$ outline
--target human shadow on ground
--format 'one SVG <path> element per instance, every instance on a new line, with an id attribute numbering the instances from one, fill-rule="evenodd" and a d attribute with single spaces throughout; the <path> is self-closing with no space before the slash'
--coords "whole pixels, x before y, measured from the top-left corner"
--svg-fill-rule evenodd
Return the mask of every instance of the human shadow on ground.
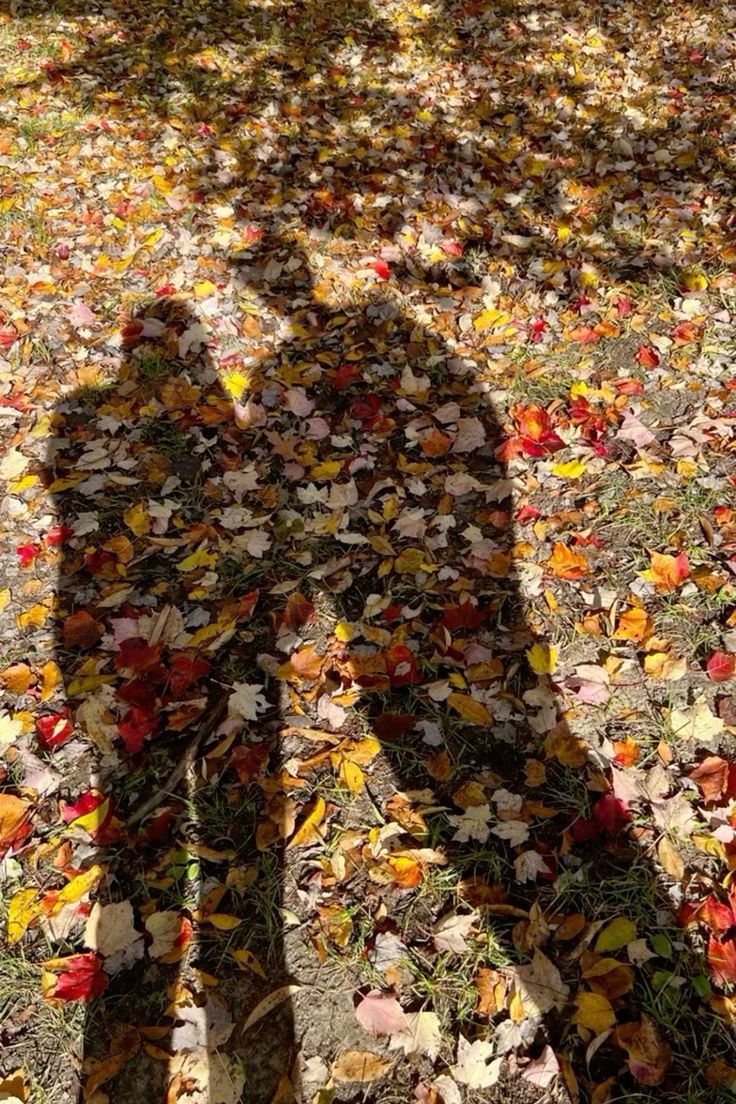
<path id="1" fill-rule="evenodd" d="M 90 1014 L 85 1044 L 88 1098 L 102 1075 L 127 1058 L 112 1098 L 122 1101 L 144 1084 L 153 1101 L 168 1068 L 169 1100 L 188 1083 L 223 1101 L 240 1074 L 227 1058 L 230 1009 L 236 1021 L 234 1053 L 247 1053 L 245 1100 L 270 1101 L 281 1078 L 290 1076 L 296 1052 L 288 1001 L 238 1037 L 257 1002 L 283 985 L 297 983 L 302 1026 L 321 972 L 303 952 L 308 935 L 323 962 L 348 953 L 347 933 L 363 930 L 362 968 L 386 985 L 403 954 L 402 925 L 426 925 L 433 910 L 461 897 L 470 911 L 504 897 L 488 873 L 513 859 L 499 835 L 477 826 L 465 845 L 461 787 L 514 783 L 536 738 L 527 725 L 523 650 L 531 643 L 514 577 L 511 485 L 494 453 L 502 438 L 487 395 L 468 364 L 384 297 L 334 310 L 318 305 L 305 258 L 270 240 L 240 275 L 264 310 L 240 319 L 254 344 L 278 327 L 274 355 L 228 362 L 225 392 L 211 352 L 229 336 L 207 328 L 177 298 L 142 304 L 122 326 L 124 352 L 116 379 L 71 396 L 56 410 L 50 484 L 65 539 L 59 590 L 59 658 L 71 711 L 88 744 L 65 818 L 89 844 L 82 855 L 100 865 L 99 986 L 108 985 Z M 104 907 L 130 902 L 140 939 L 110 954 Z M 352 791 L 355 804 L 332 838 L 327 825 Z M 324 1045 L 335 1055 L 352 1029 L 336 1026 Z M 327 833 L 329 859 L 314 860 L 309 844 Z M 313 839 L 298 827 L 324 801 Z M 532 710 L 554 708 L 551 692 L 540 686 Z M 348 921 L 340 899 L 347 894 L 360 914 Z M 399 949 L 382 964 L 378 950 L 393 939 Z M 380 745 L 386 760 L 374 778 L 369 768 Z M 233 403 L 233 371 L 248 390 Z M 366 825 L 373 823 L 380 839 L 369 843 Z M 349 993 L 338 1010 L 352 1016 Z M 76 818 L 98 808 L 91 824 Z M 434 801 L 443 813 L 427 820 Z"/>
<path id="2" fill-rule="evenodd" d="M 56 410 L 49 478 L 63 533 L 58 654 L 73 718 L 87 745 L 67 810 L 74 867 L 100 866 L 96 916 L 85 951 L 102 993 L 90 1009 L 85 1036 L 84 1099 L 95 1101 L 97 1086 L 122 1104 L 146 1091 L 148 1099 L 267 1103 L 307 1091 L 315 1057 L 328 1065 L 347 1050 L 366 1051 L 366 1039 L 353 1014 L 358 992 L 396 990 L 409 1010 L 435 1010 L 449 1034 L 513 1022 L 468 998 L 484 969 L 502 986 L 539 946 L 540 933 L 523 918 L 542 898 L 550 918 L 599 896 L 621 892 L 641 925 L 663 925 L 663 903 L 627 835 L 628 813 L 602 788 L 591 795 L 579 770 L 589 753 L 560 718 L 562 699 L 550 677 L 533 675 L 526 654 L 536 635 L 529 621 L 542 581 L 525 573 L 510 480 L 496 454 L 504 441 L 482 372 L 378 291 L 370 301 L 326 306 L 299 249 L 279 235 L 265 237 L 235 278 L 249 308 L 212 327 L 175 296 L 141 304 L 121 323 L 124 350 L 115 379 L 70 397 Z M 546 1013 L 513 1036 L 517 1063 L 585 1042 L 571 1035 L 569 991 L 579 970 L 578 949 L 553 954 L 560 973 Z M 418 1058 L 394 1063 L 372 1089 L 339 1083 L 336 1099 L 406 1100 L 428 1069 Z M 449 918 L 481 936 L 471 969 L 454 971 L 436 924 Z M 129 945 L 110 951 L 104 910 L 117 903 L 133 919 Z M 619 1072 L 621 1049 L 598 1054 L 598 1078 Z M 503 1099 L 503 1082 L 483 1098 Z"/>

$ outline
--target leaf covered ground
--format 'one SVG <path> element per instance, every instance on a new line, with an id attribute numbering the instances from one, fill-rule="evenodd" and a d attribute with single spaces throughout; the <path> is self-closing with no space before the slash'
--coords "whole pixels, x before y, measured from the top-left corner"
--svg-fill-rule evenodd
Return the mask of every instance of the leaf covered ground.
<path id="1" fill-rule="evenodd" d="M 0 7 L 0 224 L 0 402 L 3 584 L 0 588 L 0 890 L 4 939 L 0 965 L 0 1097 L 28 1102 L 259 1104 L 685 1101 L 730 1101 L 736 1086 L 736 818 L 736 635 L 734 103 L 735 7 L 713 3 L 354 2 L 20 3 Z"/>

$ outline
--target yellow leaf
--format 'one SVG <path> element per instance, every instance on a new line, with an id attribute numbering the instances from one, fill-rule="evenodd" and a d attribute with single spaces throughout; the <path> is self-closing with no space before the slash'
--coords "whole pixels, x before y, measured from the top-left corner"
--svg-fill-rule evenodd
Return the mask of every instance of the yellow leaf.
<path id="1" fill-rule="evenodd" d="M 486 726 L 490 725 L 493 719 L 492 715 L 485 705 L 468 695 L 457 692 L 452 692 L 447 699 L 448 704 L 458 712 L 464 721 L 475 725 Z"/>
<path id="2" fill-rule="evenodd" d="M 418 547 L 411 547 L 401 551 L 397 557 L 394 565 L 395 571 L 399 574 L 408 574 L 415 575 L 420 571 L 434 571 L 435 565 L 428 561 L 428 553 Z"/>
<path id="3" fill-rule="evenodd" d="M 166 181 L 164 177 L 159 174 L 155 174 L 152 179 L 152 182 L 159 192 L 164 195 L 168 195 L 172 190 L 171 185 Z"/>
<path id="4" fill-rule="evenodd" d="M 335 460 L 333 461 L 325 461 L 314 466 L 311 470 L 311 476 L 315 479 L 322 479 L 331 480 L 337 477 L 342 468 L 342 461 Z"/>
<path id="5" fill-rule="evenodd" d="M 338 775 L 340 780 L 352 794 L 357 795 L 361 793 L 364 787 L 364 776 L 362 770 L 354 763 L 343 757 L 341 760 Z"/>
<path id="6" fill-rule="evenodd" d="M 233 930 L 241 924 L 241 919 L 232 915 L 217 913 L 213 913 L 205 917 L 206 922 L 210 924 L 217 929 L 225 931 Z"/>
<path id="7" fill-rule="evenodd" d="M 19 890 L 11 899 L 8 906 L 6 924 L 7 942 L 12 944 L 18 941 L 23 935 L 28 927 L 40 913 L 40 909 L 36 888 L 27 888 Z"/>
<path id="8" fill-rule="evenodd" d="M 644 660 L 644 670 L 647 677 L 655 678 L 670 681 L 677 681 L 685 677 L 687 673 L 687 664 L 685 660 L 668 652 L 654 652 L 647 655 Z"/>
<path id="9" fill-rule="evenodd" d="M 682 857 L 677 849 L 667 836 L 663 836 L 658 845 L 657 850 L 658 859 L 663 868 L 671 877 L 677 881 L 681 881 L 684 877 L 685 873 L 685 866 Z"/>
<path id="10" fill-rule="evenodd" d="M 23 733 L 24 727 L 21 721 L 15 716 L 12 717 L 6 714 L 0 714 L 0 746 L 13 744 Z"/>
<path id="11" fill-rule="evenodd" d="M 11 599 L 11 593 L 8 587 L 0 589 L 0 613 L 2 613 L 7 607 Z"/>
<path id="12" fill-rule="evenodd" d="M 636 928 L 632 921 L 625 917 L 618 917 L 605 926 L 599 934 L 595 944 L 595 951 L 599 953 L 618 950 L 636 939 Z"/>
<path id="13" fill-rule="evenodd" d="M 641 642 L 648 638 L 653 633 L 653 623 L 651 618 L 643 608 L 635 607 L 621 613 L 618 620 L 616 629 L 612 635 L 613 639 L 629 640 L 636 643 Z"/>
<path id="14" fill-rule="evenodd" d="M 504 325 L 509 322 L 511 317 L 509 313 L 498 309 L 489 308 L 476 317 L 473 324 L 476 330 L 480 331 Z"/>
<path id="15" fill-rule="evenodd" d="M 265 980 L 266 975 L 260 963 L 256 957 L 250 950 L 244 949 L 232 950 L 230 953 L 235 962 L 243 969 L 251 971 Z"/>
<path id="16" fill-rule="evenodd" d="M 311 810 L 286 846 L 288 848 L 308 845 L 321 838 L 318 828 L 324 818 L 326 810 L 325 802 L 321 796 L 317 796 Z"/>
<path id="17" fill-rule="evenodd" d="M 217 556 L 213 553 L 208 553 L 205 548 L 200 548 L 178 563 L 177 568 L 179 571 L 186 572 L 192 571 L 202 567 L 213 567 L 217 561 Z"/>
<path id="18" fill-rule="evenodd" d="M 549 675 L 553 673 L 556 667 L 558 655 L 558 649 L 552 645 L 540 643 L 535 643 L 526 653 L 527 659 L 533 671 L 538 675 Z"/>
<path id="19" fill-rule="evenodd" d="M 57 662 L 50 660 L 43 665 L 41 672 L 41 700 L 45 701 L 52 697 L 56 689 L 61 685 L 63 676 Z"/>
<path id="20" fill-rule="evenodd" d="M 89 833 L 92 834 L 102 826 L 109 815 L 110 807 L 110 799 L 107 798 L 88 813 L 84 814 L 70 823 L 75 827 L 80 827 Z"/>
<path id="21" fill-rule="evenodd" d="M 552 468 L 552 474 L 560 478 L 571 480 L 579 478 L 586 471 L 586 464 L 581 460 L 569 460 L 571 461 L 556 463 Z"/>
<path id="22" fill-rule="evenodd" d="M 351 640 L 354 634 L 354 630 L 349 622 L 341 620 L 336 623 L 334 630 L 335 637 L 341 642 L 347 642 Z"/>
<path id="23" fill-rule="evenodd" d="M 50 916 L 56 914 L 64 905 L 78 901 L 95 887 L 105 874 L 105 867 L 95 864 L 71 880 L 57 895 L 49 912 Z M 76 826 L 87 817 L 82 817 L 73 822 Z M 104 803 L 109 806 L 109 801 Z M 93 814 L 87 814 L 88 818 Z"/>
<path id="24" fill-rule="evenodd" d="M 8 1104 L 26 1104 L 28 1097 L 28 1086 L 26 1080 L 26 1074 L 22 1068 L 18 1068 L 14 1072 L 4 1076 L 0 1076 L 0 1100 Z"/>
<path id="25" fill-rule="evenodd" d="M 194 284 L 194 291 L 197 296 L 205 298 L 214 293 L 218 289 L 212 281 L 206 280 L 205 281 L 201 281 Z"/>
<path id="26" fill-rule="evenodd" d="M 616 1015 L 609 1000 L 604 996 L 591 992 L 579 992 L 576 998 L 576 1007 L 573 1020 L 578 1026 L 586 1028 L 593 1032 L 596 1036 L 612 1027 L 616 1021 Z"/>
<path id="27" fill-rule="evenodd" d="M 126 525 L 133 531 L 136 536 L 141 536 L 150 532 L 150 519 L 145 505 L 141 502 L 135 504 L 123 513 L 123 519 Z"/>
<path id="28" fill-rule="evenodd" d="M 336 1082 L 349 1083 L 353 1082 L 364 1083 L 373 1081 L 380 1077 L 388 1070 L 390 1063 L 373 1052 L 361 1051 L 350 1051 L 343 1054 L 332 1063 L 331 1069 L 332 1077 Z"/>
<path id="29" fill-rule="evenodd" d="M 242 372 L 238 370 L 234 370 L 223 375 L 220 381 L 222 387 L 230 396 L 233 400 L 238 401 L 249 386 L 249 382 L 247 376 Z"/>
<path id="30" fill-rule="evenodd" d="M 708 288 L 708 280 L 702 273 L 696 272 L 690 272 L 685 275 L 682 282 L 684 288 L 688 291 L 693 292 L 701 291 Z"/>

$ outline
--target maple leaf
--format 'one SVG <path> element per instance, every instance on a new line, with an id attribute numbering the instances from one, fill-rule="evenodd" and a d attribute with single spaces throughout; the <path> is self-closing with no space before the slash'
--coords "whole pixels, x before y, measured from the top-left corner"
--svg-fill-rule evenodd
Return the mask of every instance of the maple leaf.
<path id="1" fill-rule="evenodd" d="M 41 745 L 47 749 L 59 747 L 69 739 L 73 733 L 74 729 L 67 707 L 56 713 L 41 716 L 36 718 L 36 727 Z"/>
<path id="2" fill-rule="evenodd" d="M 653 583 L 657 591 L 665 591 L 675 589 L 690 576 L 690 569 L 686 552 L 681 552 L 676 556 L 652 551 L 650 555 L 651 559 L 651 568 L 638 573 L 645 581 Z"/>
<path id="3" fill-rule="evenodd" d="M 61 973 L 48 975 L 44 987 L 44 995 L 47 1000 L 51 998 L 68 1001 L 82 1000 L 86 1002 L 100 995 L 108 985 L 109 978 L 102 968 L 102 957 L 93 951 L 85 954 L 79 954 L 64 958 L 48 960 L 42 964 L 46 971 L 59 970 Z"/>
<path id="4" fill-rule="evenodd" d="M 584 555 L 575 549 L 567 546 L 561 542 L 555 542 L 552 554 L 544 566 L 556 577 L 573 581 L 580 579 L 588 573 L 588 564 Z"/>
<path id="5" fill-rule="evenodd" d="M 259 716 L 269 708 L 269 704 L 263 693 L 264 686 L 260 684 L 234 683 L 234 688 L 228 699 L 228 710 L 231 715 L 238 716 L 246 720 L 257 720 Z"/>
<path id="6" fill-rule="evenodd" d="M 101 627 L 87 611 L 79 610 L 65 619 L 62 631 L 64 646 L 68 648 L 73 648 L 77 647 L 86 650 L 97 644 L 103 632 Z"/>

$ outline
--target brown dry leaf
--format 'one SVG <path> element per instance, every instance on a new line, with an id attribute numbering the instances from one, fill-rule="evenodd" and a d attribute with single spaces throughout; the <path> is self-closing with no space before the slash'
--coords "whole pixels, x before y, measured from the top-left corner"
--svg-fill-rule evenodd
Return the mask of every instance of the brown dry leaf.
<path id="1" fill-rule="evenodd" d="M 669 1047 L 660 1036 L 654 1023 L 649 1017 L 643 1015 L 641 1021 L 619 1024 L 614 1034 L 614 1041 L 627 1052 L 627 1064 L 631 1073 L 640 1084 L 656 1086 L 662 1083 L 670 1066 L 672 1055 Z"/>
<path id="2" fill-rule="evenodd" d="M 335 1081 L 339 1083 L 368 1083 L 376 1080 L 383 1076 L 389 1068 L 391 1063 L 373 1052 L 365 1051 L 348 1051 L 341 1055 L 332 1063 L 331 1072 Z"/>

